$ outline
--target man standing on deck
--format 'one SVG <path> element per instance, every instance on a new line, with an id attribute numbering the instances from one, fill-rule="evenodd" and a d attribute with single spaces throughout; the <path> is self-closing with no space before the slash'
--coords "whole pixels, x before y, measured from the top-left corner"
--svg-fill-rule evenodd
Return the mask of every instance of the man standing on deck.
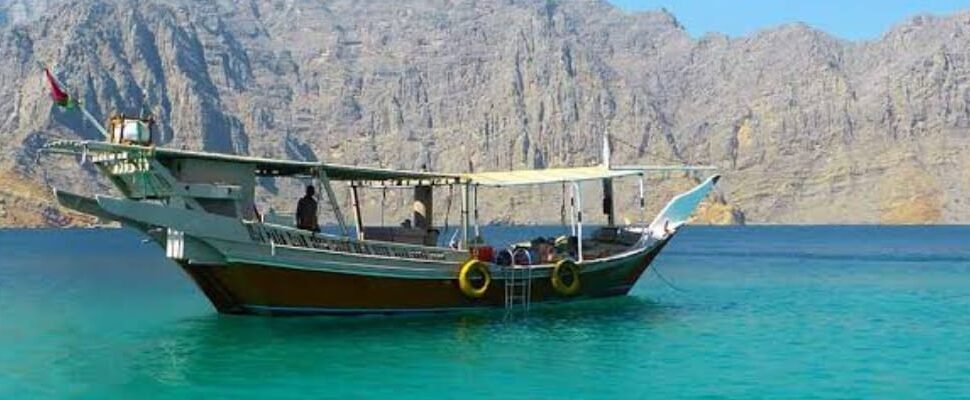
<path id="1" fill-rule="evenodd" d="M 317 216 L 317 202 L 314 198 L 315 192 L 315 187 L 309 184 L 306 188 L 306 194 L 298 202 L 296 213 L 296 224 L 297 228 L 316 232 L 320 232 Z"/>

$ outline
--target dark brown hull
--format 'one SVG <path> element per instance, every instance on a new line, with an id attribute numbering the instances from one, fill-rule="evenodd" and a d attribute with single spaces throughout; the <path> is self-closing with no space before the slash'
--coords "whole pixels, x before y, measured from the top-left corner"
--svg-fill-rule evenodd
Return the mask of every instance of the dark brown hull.
<path id="1" fill-rule="evenodd" d="M 469 298 L 460 291 L 457 279 L 423 279 L 382 277 L 285 268 L 254 264 L 204 265 L 181 263 L 182 267 L 193 279 L 219 312 L 235 314 L 284 315 L 344 315 L 452 311 L 505 306 L 503 281 L 494 278 L 485 296 L 478 299 Z M 610 261 L 607 268 L 582 272 L 580 276 L 581 288 L 578 294 L 565 297 L 554 290 L 548 277 L 533 278 L 531 303 L 626 295 L 664 246 L 664 242 L 650 251 L 626 258 Z"/>

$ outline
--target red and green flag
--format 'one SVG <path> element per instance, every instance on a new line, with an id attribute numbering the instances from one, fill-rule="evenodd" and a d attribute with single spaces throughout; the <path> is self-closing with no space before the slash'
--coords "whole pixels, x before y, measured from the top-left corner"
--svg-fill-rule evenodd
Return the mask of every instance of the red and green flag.
<path id="1" fill-rule="evenodd" d="M 50 72 L 49 68 L 45 68 L 45 75 L 50 87 L 50 95 L 54 102 L 59 106 L 64 108 L 71 109 L 77 106 L 77 101 L 69 96 L 60 86 L 58 82 Z"/>

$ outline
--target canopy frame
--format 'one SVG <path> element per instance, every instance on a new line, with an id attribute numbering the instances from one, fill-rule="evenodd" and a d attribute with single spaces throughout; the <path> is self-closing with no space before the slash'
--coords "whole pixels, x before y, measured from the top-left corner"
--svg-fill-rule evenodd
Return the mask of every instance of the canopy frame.
<path id="1" fill-rule="evenodd" d="M 351 189 L 350 193 L 356 236 L 362 237 L 363 220 L 361 213 L 360 188 L 378 188 L 382 190 L 382 207 L 386 199 L 386 190 L 392 188 L 412 188 L 422 186 L 448 186 L 459 185 L 461 189 L 461 248 L 467 248 L 481 236 L 479 216 L 478 191 L 480 187 L 500 187 L 535 186 L 553 184 L 570 185 L 571 191 L 569 200 L 571 233 L 580 240 L 576 255 L 582 260 L 582 234 L 583 230 L 582 183 L 591 180 L 603 180 L 605 197 L 607 189 L 612 193 L 612 179 L 638 176 L 638 196 L 641 218 L 645 217 L 645 201 L 644 174 L 654 172 L 667 173 L 677 171 L 691 172 L 713 170 L 713 166 L 635 166 L 611 166 L 606 162 L 595 166 L 469 173 L 439 173 L 386 169 L 336 164 L 314 161 L 293 161 L 137 145 L 77 140 L 54 140 L 45 145 L 45 152 L 80 155 L 85 160 L 90 153 L 95 158 L 122 158 L 135 153 L 150 160 L 152 168 L 165 175 L 172 161 L 191 160 L 230 163 L 251 171 L 253 177 L 288 177 L 313 180 L 323 191 L 343 234 L 350 238 L 349 229 L 332 186 L 333 181 L 347 182 Z M 191 203 L 195 194 L 175 190 L 170 196 L 177 201 L 183 199 Z M 615 208 L 611 194 L 608 207 L 604 202 L 604 209 L 611 223 L 615 222 Z M 180 188 L 173 176 L 170 186 Z M 384 225 L 383 206 L 380 225 Z"/>

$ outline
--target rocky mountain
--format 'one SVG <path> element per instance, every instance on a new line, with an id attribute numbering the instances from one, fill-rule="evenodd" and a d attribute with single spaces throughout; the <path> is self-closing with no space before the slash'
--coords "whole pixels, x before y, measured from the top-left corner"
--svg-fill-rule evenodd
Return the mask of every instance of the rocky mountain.
<path id="1" fill-rule="evenodd" d="M 705 207 L 704 220 L 773 223 L 970 223 L 970 152 L 970 12 L 942 17 L 916 16 L 892 28 L 876 41 L 848 42 L 800 24 L 784 25 L 738 39 L 714 34 L 695 39 L 666 11 L 628 13 L 601 1 L 509 0 L 405 0 L 394 2 L 339 0 L 138 1 L 112 0 L 8 0 L 0 3 L 0 157 L 0 225 L 62 225 L 82 221 L 51 206 L 43 186 L 53 184 L 89 193 L 108 189 L 89 164 L 47 157 L 36 162 L 38 146 L 53 137 L 96 138 L 96 132 L 76 115 L 56 109 L 47 97 L 40 70 L 43 64 L 56 64 L 59 76 L 100 120 L 115 111 L 135 113 L 144 105 L 160 118 L 159 144 L 192 149 L 411 169 L 426 164 L 439 171 L 591 165 L 599 161 L 601 134 L 608 130 L 614 139 L 614 164 L 713 164 L 724 174 L 718 199 Z M 559 221 L 559 187 L 517 192 L 494 189 L 482 192 L 483 212 L 503 221 Z M 649 208 L 654 211 L 675 191 L 689 186 L 696 178 L 675 173 L 648 179 Z M 267 207 L 291 211 L 298 182 L 263 182 L 260 197 Z M 372 217 L 383 203 L 391 218 L 399 217 L 407 206 L 406 196 L 392 191 L 382 204 L 380 192 L 364 195 Z M 634 220 L 634 182 L 619 185 L 621 216 Z M 600 189 L 588 183 L 590 197 Z M 436 204 L 448 204 L 444 192 Z"/>
<path id="2" fill-rule="evenodd" d="M 48 11 L 50 7 L 56 0 L 0 0 L 0 26 L 23 24 L 29 23 L 37 19 Z"/>

